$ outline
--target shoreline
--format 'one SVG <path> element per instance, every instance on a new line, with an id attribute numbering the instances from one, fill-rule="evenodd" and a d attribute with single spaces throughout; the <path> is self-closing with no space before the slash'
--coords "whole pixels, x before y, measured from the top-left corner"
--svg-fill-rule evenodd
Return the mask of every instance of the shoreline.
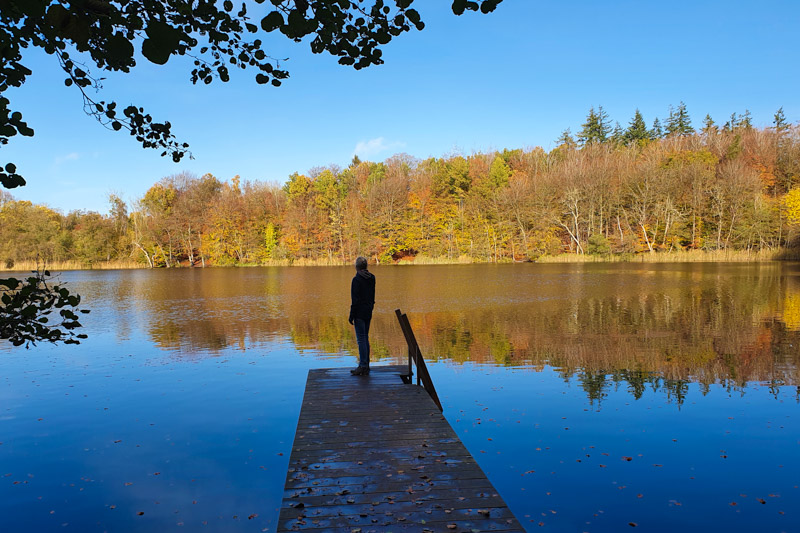
<path id="1" fill-rule="evenodd" d="M 684 263 L 691 262 L 702 263 L 800 261 L 800 249 L 778 249 L 754 252 L 746 251 L 704 251 L 696 250 L 679 252 L 593 255 L 561 254 L 557 256 L 543 256 L 531 261 L 483 261 L 463 256 L 456 258 L 435 258 L 420 256 L 379 264 L 401 266 L 424 265 L 493 264 L 538 263 L 542 264 L 581 263 Z M 88 265 L 75 261 L 62 261 L 45 264 L 34 261 L 21 261 L 10 268 L 0 267 L 0 272 L 22 272 L 33 271 L 38 268 L 57 271 L 106 270 L 152 270 L 147 265 L 132 261 L 111 261 Z M 288 260 L 270 261 L 262 263 L 231 265 L 209 265 L 205 267 L 198 265 L 179 264 L 172 269 L 204 268 L 294 267 L 315 266 L 349 266 L 351 262 L 326 259 L 300 259 L 292 261 Z"/>

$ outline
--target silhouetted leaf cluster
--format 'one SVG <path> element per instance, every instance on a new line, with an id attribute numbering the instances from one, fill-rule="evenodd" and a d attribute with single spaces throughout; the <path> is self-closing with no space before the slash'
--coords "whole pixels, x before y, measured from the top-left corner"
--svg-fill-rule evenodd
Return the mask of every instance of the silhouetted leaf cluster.
<path id="1" fill-rule="evenodd" d="M 72 293 L 62 285 L 50 285 L 51 277 L 49 271 L 36 270 L 28 278 L 21 280 L 10 278 L 0 280 L 0 339 L 7 340 L 16 346 L 25 345 L 29 347 L 39 341 L 45 341 L 53 343 L 62 342 L 66 344 L 79 344 L 80 340 L 88 337 L 84 334 L 77 334 L 74 330 L 80 327 L 79 314 L 89 313 L 88 310 L 78 308 L 81 300 L 80 296 Z M 50 316 L 53 312 L 57 314 L 57 320 L 50 323 Z"/>

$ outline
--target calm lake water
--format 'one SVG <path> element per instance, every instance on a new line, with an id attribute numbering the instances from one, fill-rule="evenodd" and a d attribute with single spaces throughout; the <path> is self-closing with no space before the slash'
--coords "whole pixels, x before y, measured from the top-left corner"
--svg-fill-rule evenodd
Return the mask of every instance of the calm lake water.
<path id="1" fill-rule="evenodd" d="M 405 344 L 393 312 L 396 307 L 408 313 L 451 424 L 528 531 L 676 531 L 800 531 L 800 264 L 768 264 L 681 264 L 491 265 L 376 267 L 378 298 L 371 336 L 376 364 L 405 362 Z M 307 369 L 356 365 L 355 337 L 347 320 L 351 268 L 291 268 L 68 272 L 60 275 L 92 311 L 84 321 L 89 338 L 79 346 L 0 347 L 0 531 L 151 532 L 174 531 L 274 531 Z"/>

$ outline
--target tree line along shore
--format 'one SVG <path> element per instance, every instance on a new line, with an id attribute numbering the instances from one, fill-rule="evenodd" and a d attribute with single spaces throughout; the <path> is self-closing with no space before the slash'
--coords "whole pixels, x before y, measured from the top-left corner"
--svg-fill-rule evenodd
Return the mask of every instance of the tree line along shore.
<path id="1" fill-rule="evenodd" d="M 108 214 L 85 211 L 59 212 L 0 192 L 0 268 L 22 270 L 44 264 L 51 268 L 110 268 L 259 265 L 345 264 L 362 254 L 379 263 L 425 263 L 626 260 L 649 261 L 710 261 L 798 259 L 800 240 L 800 126 L 789 124 L 779 109 L 772 127 L 755 128 L 747 112 L 718 127 L 708 115 L 701 130 L 694 131 L 683 103 L 664 121 L 647 128 L 638 110 L 626 129 L 611 125 L 603 109 L 592 110 L 576 136 L 565 130 L 554 149 L 517 149 L 467 155 L 459 153 L 421 160 L 402 153 L 380 162 L 362 161 L 356 156 L 348 167 L 328 166 L 290 175 L 284 185 L 182 173 L 160 179 L 141 197 L 129 202 L 111 194 Z"/>

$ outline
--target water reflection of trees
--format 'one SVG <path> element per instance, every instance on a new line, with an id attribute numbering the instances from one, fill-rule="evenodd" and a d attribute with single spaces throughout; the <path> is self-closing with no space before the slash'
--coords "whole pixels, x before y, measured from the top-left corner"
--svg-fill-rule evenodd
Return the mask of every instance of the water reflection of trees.
<path id="1" fill-rule="evenodd" d="M 129 287 L 126 311 L 144 319 L 144 327 L 154 345 L 162 349 L 173 351 L 181 357 L 203 357 L 219 353 L 226 349 L 245 349 L 265 342 L 285 339 L 287 321 L 278 304 L 280 298 L 271 287 L 271 282 L 264 283 L 264 274 L 254 277 L 249 270 L 232 269 L 227 271 L 220 270 L 211 275 L 193 270 L 153 272 L 123 272 L 121 284 Z"/>
<path id="2" fill-rule="evenodd" d="M 435 358 L 503 365 L 551 366 L 568 376 L 575 373 L 620 372 L 623 379 L 630 383 L 633 375 L 654 374 L 668 380 L 687 380 L 701 383 L 775 381 L 787 384 L 797 384 L 800 334 L 775 317 L 744 315 L 741 308 L 724 308 L 729 304 L 719 299 L 707 309 L 688 296 L 686 301 L 663 302 L 657 306 L 648 301 L 640 302 L 584 302 L 582 311 L 550 309 L 528 314 L 519 309 L 508 309 L 494 313 L 426 315 L 413 324 L 421 342 Z"/>
<path id="3" fill-rule="evenodd" d="M 775 387 L 800 384 L 800 277 L 773 268 L 746 270 L 735 275 L 721 271 L 717 277 L 688 268 L 682 271 L 651 273 L 620 273 L 601 278 L 602 285 L 571 286 L 584 278 L 575 276 L 552 288 L 521 285 L 508 290 L 531 291 L 527 298 L 503 293 L 491 302 L 452 298 L 432 310 L 413 311 L 414 301 L 409 302 L 411 323 L 427 359 L 540 369 L 550 365 L 566 379 L 575 378 L 591 400 L 600 400 L 613 388 L 626 387 L 636 399 L 649 389 L 661 390 L 680 403 L 691 381 L 706 387 L 717 382 L 734 389 L 755 381 Z M 350 270 L 298 268 L 272 271 L 255 269 L 225 270 L 212 275 L 185 273 L 171 279 L 168 272 L 158 284 L 150 277 L 132 281 L 131 298 L 147 318 L 147 329 L 154 345 L 193 354 L 214 354 L 230 348 L 268 348 L 268 343 L 289 342 L 299 351 L 325 355 L 356 354 L 356 346 L 351 326 L 346 322 L 347 292 L 339 290 L 349 282 Z M 402 361 L 407 350 L 392 311 L 378 308 L 372 327 L 374 359 Z M 426 295 L 432 301 L 444 300 L 454 289 L 433 284 Z"/>
<path id="4" fill-rule="evenodd" d="M 800 333 L 796 325 L 788 324 L 771 302 L 785 300 L 784 288 L 754 284 L 738 291 L 703 288 L 678 296 L 661 294 L 632 297 L 586 298 L 567 308 L 558 304 L 517 305 L 477 310 L 453 310 L 411 315 L 412 325 L 426 357 L 435 360 L 504 366 L 553 367 L 566 379 L 576 377 L 591 400 L 601 400 L 609 389 L 624 385 L 637 399 L 648 389 L 664 391 L 672 401 L 682 402 L 690 382 L 697 382 L 706 392 L 711 384 L 721 384 L 731 390 L 739 389 L 751 382 L 762 382 L 774 387 L 800 384 Z M 293 332 L 302 332 L 307 343 L 317 335 L 317 349 L 355 347 L 349 328 L 342 318 L 340 327 L 333 328 L 310 316 L 291 318 Z M 373 338 L 391 340 L 384 346 L 389 354 L 405 354 L 402 336 L 391 316 L 378 316 L 375 321 Z"/>

